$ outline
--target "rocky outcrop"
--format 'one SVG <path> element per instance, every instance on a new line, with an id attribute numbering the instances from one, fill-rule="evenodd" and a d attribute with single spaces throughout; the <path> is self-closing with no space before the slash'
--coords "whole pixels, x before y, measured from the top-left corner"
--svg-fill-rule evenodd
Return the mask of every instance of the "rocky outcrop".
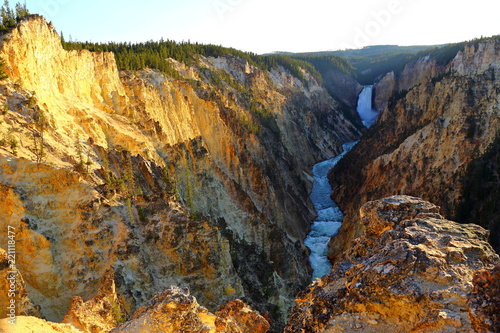
<path id="1" fill-rule="evenodd" d="M 447 74 L 425 79 L 406 93 L 390 107 L 385 108 L 380 114 L 378 119 L 365 136 L 337 165 L 330 174 L 334 199 L 346 216 L 338 236 L 332 240 L 329 254 L 332 259 L 349 247 L 350 242 L 362 233 L 359 223 L 359 209 L 365 202 L 396 194 L 403 194 L 419 196 L 440 206 L 445 217 L 456 219 L 463 195 L 464 177 L 471 161 L 483 155 L 495 139 L 500 123 L 500 108 L 499 83 L 500 43 L 492 39 L 467 48 L 456 56 L 444 70 Z"/>
<path id="2" fill-rule="evenodd" d="M 0 104 L 5 105 L 0 118 L 0 182 L 5 199 L 0 202 L 2 225 L 10 224 L 19 229 L 17 249 L 24 254 L 17 263 L 27 284 L 28 297 L 42 308 L 42 316 L 60 322 L 77 295 L 85 302 L 96 296 L 110 274 L 115 279 L 117 293 L 128 313 L 170 285 L 189 286 L 201 304 L 214 312 L 222 303 L 246 296 L 261 311 L 268 311 L 276 327 L 283 325 L 295 294 L 309 281 L 307 250 L 302 243 L 314 214 L 312 203 L 305 201 L 311 186 L 309 167 L 319 160 L 336 155 L 345 141 L 353 141 L 360 133 L 340 110 L 339 105 L 311 76 L 304 83 L 281 68 L 268 72 L 250 65 L 244 60 L 229 56 L 214 58 L 200 57 L 189 66 L 169 60 L 178 71 L 180 80 L 149 69 L 133 72 L 119 72 L 112 54 L 62 50 L 58 34 L 40 16 L 32 16 L 3 38 L 0 52 L 9 79 L 0 86 Z M 6 240 L 2 233 L 0 243 Z"/>
<path id="3" fill-rule="evenodd" d="M 12 323 L 6 319 L 0 320 L 0 332 L 27 332 L 32 330 L 38 332 L 54 332 L 71 333 L 75 332 L 92 333 L 110 332 L 115 333 L 152 332 L 179 332 L 262 333 L 268 332 L 270 328 L 268 320 L 253 310 L 242 301 L 237 299 L 223 305 L 215 314 L 211 313 L 204 307 L 199 305 L 195 297 L 191 295 L 188 289 L 171 286 L 157 295 L 137 309 L 135 313 L 129 318 L 125 312 L 115 291 L 115 282 L 111 278 L 97 296 L 84 303 L 80 297 L 74 297 L 71 307 L 61 323 L 48 322 L 32 316 L 17 316 Z"/>
<path id="4" fill-rule="evenodd" d="M 269 328 L 269 324 L 264 318 L 253 311 L 245 304 L 241 301 L 237 300 L 226 305 L 214 315 L 205 308 L 199 305 L 194 297 L 189 294 L 189 290 L 175 287 L 171 287 L 157 295 L 144 305 L 137 309 L 129 321 L 112 330 L 111 333 L 153 332 L 210 332 L 239 333 L 248 332 L 263 333 L 267 332 Z"/>
<path id="5" fill-rule="evenodd" d="M 285 332 L 337 332 L 342 331 L 389 332 L 470 332 L 475 326 L 475 319 L 469 318 L 468 312 L 472 303 L 479 303 L 479 298 L 487 299 L 491 294 L 485 295 L 483 287 L 488 284 L 487 272 L 474 276 L 476 270 L 491 268 L 499 263 L 500 259 L 487 242 L 487 231 L 474 224 L 462 225 L 445 219 L 438 213 L 439 207 L 418 198 L 406 196 L 395 196 L 366 203 L 360 211 L 362 230 L 361 236 L 355 240 L 352 247 L 337 261 L 329 274 L 315 281 L 304 291 L 299 294 Z M 468 294 L 474 289 L 475 294 L 468 304 Z M 484 308 L 484 313 L 493 314 L 493 308 Z M 495 304 L 492 298 L 489 304 Z"/>
<path id="6" fill-rule="evenodd" d="M 468 296 L 468 302 L 469 314 L 474 332 L 498 332 L 500 329 L 500 266 L 497 266 L 490 270 L 482 270 L 475 273 L 473 280 L 473 291 Z"/>
<path id="7" fill-rule="evenodd" d="M 270 327 L 270 325 L 267 319 L 254 311 L 241 300 L 236 300 L 227 303 L 218 310 L 215 314 L 217 317 L 215 323 L 217 332 L 238 333 L 252 332 L 253 333 L 264 333 L 268 331 Z"/>
<path id="8" fill-rule="evenodd" d="M 382 79 L 373 86 L 372 93 L 372 107 L 380 112 L 388 106 L 389 100 L 397 90 L 397 85 L 395 73 L 392 71 L 385 75 Z"/>
<path id="9" fill-rule="evenodd" d="M 70 324 L 83 332 L 90 333 L 108 332 L 120 324 L 128 319 L 126 314 L 116 292 L 114 280 L 110 278 L 105 285 L 101 288 L 96 296 L 90 300 L 84 302 L 81 297 L 77 297 L 73 298 L 70 308 L 61 323 Z"/>
<path id="10" fill-rule="evenodd" d="M 132 332 L 211 332 L 215 332 L 215 316 L 209 312 L 206 308 L 199 305 L 195 297 L 189 294 L 189 290 L 175 287 L 171 287 L 158 294 L 145 304 L 137 309 L 129 321 L 112 330 L 111 333 Z"/>
<path id="11" fill-rule="evenodd" d="M 441 65 L 433 58 L 429 56 L 424 56 L 405 65 L 401 73 L 397 75 L 393 72 L 388 73 L 378 82 L 373 86 L 373 106 L 376 110 L 381 111 L 385 109 L 393 96 L 409 90 L 422 82 L 437 76 L 443 73 L 445 69 L 445 66 Z"/>

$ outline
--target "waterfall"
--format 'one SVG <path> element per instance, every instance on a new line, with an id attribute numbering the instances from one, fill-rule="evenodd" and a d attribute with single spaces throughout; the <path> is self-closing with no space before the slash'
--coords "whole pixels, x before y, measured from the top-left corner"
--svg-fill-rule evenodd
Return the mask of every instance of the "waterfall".
<path id="1" fill-rule="evenodd" d="M 376 120 L 378 115 L 378 111 L 372 108 L 372 96 L 373 86 L 365 86 L 360 94 L 359 94 L 357 106 L 357 111 L 361 118 L 363 123 L 366 127 L 370 127 Z"/>
<path id="2" fill-rule="evenodd" d="M 311 230 L 304 242 L 306 246 L 310 249 L 310 262 L 313 269 L 313 278 L 320 277 L 328 273 L 332 267 L 326 256 L 328 248 L 327 245 L 331 237 L 336 235 L 343 219 L 343 215 L 338 207 L 330 196 L 332 189 L 327 176 L 328 173 L 338 162 L 357 142 L 352 142 L 343 145 L 343 152 L 339 155 L 331 159 L 315 164 L 312 169 L 314 181 L 312 191 L 310 196 L 317 213 L 317 217 L 313 222 L 311 226 Z"/>

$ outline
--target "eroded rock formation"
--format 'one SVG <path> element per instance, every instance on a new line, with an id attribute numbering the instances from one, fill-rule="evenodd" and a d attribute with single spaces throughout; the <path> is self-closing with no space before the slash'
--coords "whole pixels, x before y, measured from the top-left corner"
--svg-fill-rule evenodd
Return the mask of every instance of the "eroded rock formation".
<path id="1" fill-rule="evenodd" d="M 445 71 L 445 66 L 441 65 L 433 58 L 429 56 L 425 56 L 405 65 L 401 73 L 397 75 L 393 72 L 388 73 L 378 82 L 374 85 L 373 92 L 373 107 L 379 111 L 384 110 L 388 105 L 389 100 L 396 94 L 409 90 L 424 81 L 428 80 L 441 74 Z"/>
<path id="2" fill-rule="evenodd" d="M 115 283 L 113 279 L 109 278 L 104 286 L 100 289 L 98 294 L 93 298 L 85 302 L 81 297 L 77 297 L 73 298 L 71 305 L 62 322 L 66 324 L 70 324 L 83 332 L 90 333 L 108 332 L 120 324 L 128 319 L 127 315 L 116 292 Z"/>
<path id="3" fill-rule="evenodd" d="M 110 331 L 112 333 L 155 332 L 178 333 L 176 332 L 239 333 L 249 332 L 262 333 L 267 332 L 270 326 L 266 319 L 253 311 L 245 304 L 239 300 L 232 301 L 214 314 L 210 313 L 207 309 L 199 305 L 194 297 L 189 294 L 189 290 L 175 287 L 170 287 L 163 292 L 157 295 L 144 305 L 137 309 L 129 321 Z"/>
<path id="4" fill-rule="evenodd" d="M 19 316 L 10 324 L 7 319 L 0 320 L 0 332 L 4 333 L 32 331 L 50 333 L 54 332 L 65 333 L 102 333 L 106 332 L 119 333 L 159 332 L 174 333 L 182 332 L 231 333 L 264 333 L 269 331 L 270 327 L 268 320 L 253 310 L 241 300 L 236 299 L 225 304 L 214 314 L 210 312 L 204 307 L 199 305 L 195 297 L 191 295 L 187 288 L 169 287 L 138 308 L 130 318 L 124 310 L 115 289 L 114 281 L 110 278 L 105 285 L 95 297 L 85 302 L 79 296 L 73 299 L 71 306 L 62 323 L 48 322 L 33 316 Z"/>
<path id="5" fill-rule="evenodd" d="M 491 268 L 499 263 L 500 259 L 487 242 L 487 231 L 474 224 L 463 225 L 445 219 L 438 213 L 439 207 L 418 198 L 406 196 L 394 196 L 384 199 L 366 203 L 360 211 L 362 230 L 361 236 L 355 240 L 352 247 L 337 261 L 329 274 L 315 281 L 304 291 L 297 296 L 297 303 L 293 310 L 285 332 L 346 332 L 358 330 L 364 332 L 470 332 L 475 326 L 475 319 L 469 318 L 470 304 L 474 305 L 475 312 L 478 308 L 479 299 L 485 299 L 494 293 L 494 278 L 485 272 L 474 275 L 475 270 Z M 491 294 L 482 288 L 492 282 Z M 475 294 L 468 303 L 467 296 L 473 289 Z M 490 313 L 494 306 L 481 310 Z M 476 285 L 472 286 L 473 277 Z M 493 298 L 489 304 L 494 305 Z"/>

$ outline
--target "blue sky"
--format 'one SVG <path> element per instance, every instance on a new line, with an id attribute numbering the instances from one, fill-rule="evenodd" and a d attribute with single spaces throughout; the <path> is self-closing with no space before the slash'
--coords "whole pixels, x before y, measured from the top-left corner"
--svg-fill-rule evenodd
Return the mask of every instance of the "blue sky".
<path id="1" fill-rule="evenodd" d="M 493 0 L 477 0 L 468 3 L 446 0 L 305 0 L 299 1 L 287 0 L 136 0 L 25 0 L 31 13 L 40 13 L 53 23 L 56 29 L 63 32 L 67 40 L 71 34 L 72 40 L 101 42 L 112 41 L 143 41 L 162 38 L 180 41 L 187 40 L 216 44 L 259 53 L 278 51 L 289 51 L 296 52 L 330 50 L 385 44 L 412 45 L 427 45 L 461 41 L 483 36 L 500 35 L 500 2 Z"/>

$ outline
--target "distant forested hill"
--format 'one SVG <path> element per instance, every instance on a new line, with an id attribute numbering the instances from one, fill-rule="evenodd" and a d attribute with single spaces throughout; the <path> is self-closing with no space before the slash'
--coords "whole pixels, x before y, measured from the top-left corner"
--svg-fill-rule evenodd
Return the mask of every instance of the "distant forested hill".
<path id="1" fill-rule="evenodd" d="M 279 53 L 260 55 L 220 46 L 185 42 L 177 42 L 169 40 L 151 41 L 140 43 L 98 43 L 65 41 L 63 37 L 62 42 L 65 49 L 87 49 L 91 51 L 107 51 L 115 53 L 118 66 L 122 69 L 131 70 L 137 70 L 147 67 L 157 69 L 175 77 L 176 73 L 165 59 L 169 58 L 188 63 L 197 55 L 217 57 L 223 55 L 232 55 L 247 60 L 250 64 L 265 70 L 270 70 L 279 66 L 283 67 L 302 80 L 306 81 L 303 70 L 308 72 L 321 82 L 325 74 L 332 70 L 351 76 L 362 85 L 372 84 L 382 76 L 389 72 L 393 71 L 397 74 L 402 71 L 406 64 L 423 56 L 429 55 L 436 58 L 442 64 L 448 63 L 467 43 L 482 41 L 486 38 L 459 43 L 431 46 L 427 45 L 413 46 L 382 45 L 365 47 L 360 49 L 332 51 L 301 53 L 277 52 Z"/>
<path id="2" fill-rule="evenodd" d="M 279 53 L 312 62 L 311 59 L 319 59 L 333 56 L 342 58 L 346 60 L 350 63 L 350 73 L 360 84 L 365 85 L 373 84 L 378 78 L 387 73 L 393 71 L 397 74 L 402 71 L 406 64 L 419 58 L 428 55 L 437 59 L 440 64 L 446 64 L 455 56 L 458 51 L 463 50 L 465 45 L 469 43 L 476 43 L 496 36 L 485 38 L 478 38 L 473 40 L 450 44 L 446 44 L 431 46 L 427 45 L 411 46 L 383 45 L 373 46 L 369 46 L 359 49 L 304 53 Z"/>

